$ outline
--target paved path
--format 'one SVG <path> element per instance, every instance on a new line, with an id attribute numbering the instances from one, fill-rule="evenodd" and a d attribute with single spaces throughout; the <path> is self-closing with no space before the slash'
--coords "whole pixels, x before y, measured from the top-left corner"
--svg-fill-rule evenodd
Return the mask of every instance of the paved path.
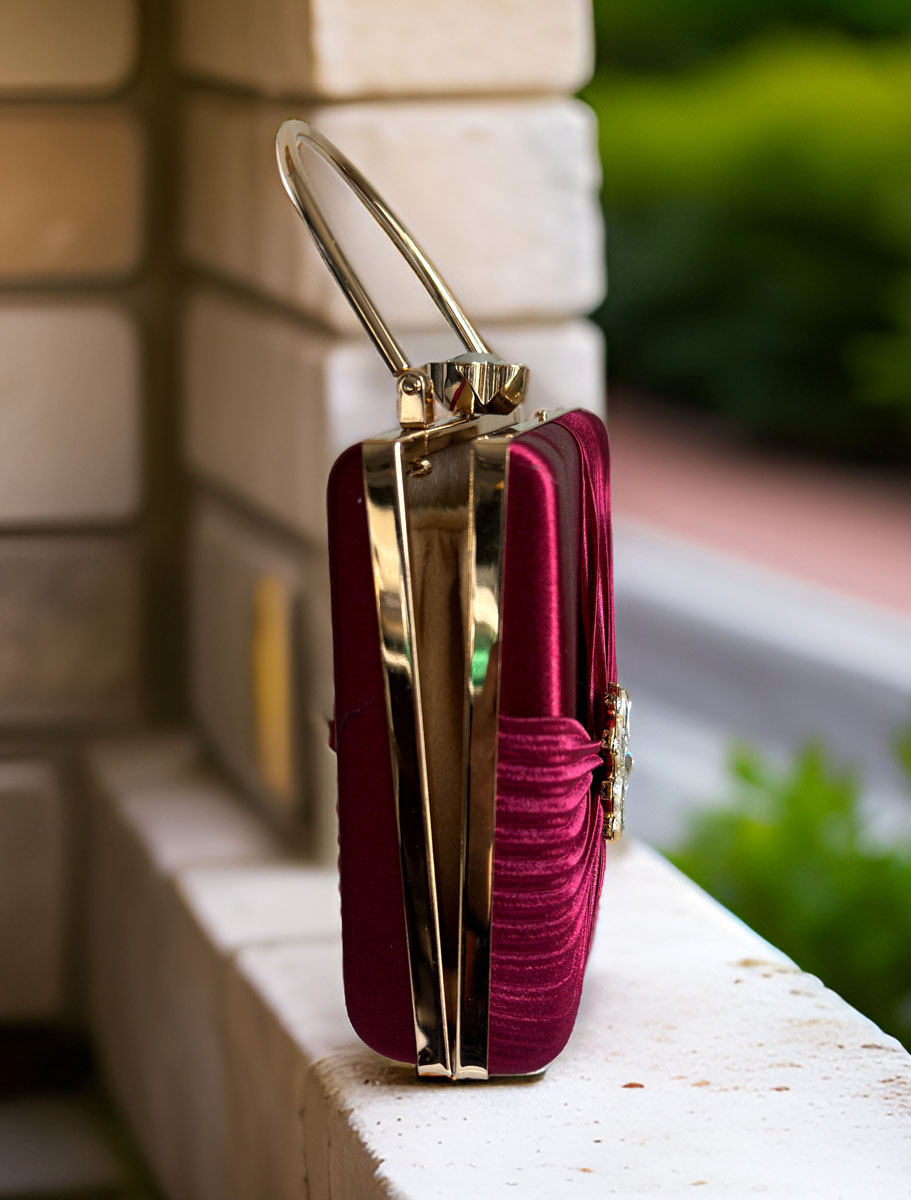
<path id="1" fill-rule="evenodd" d="M 620 515 L 906 614 L 911 612 L 911 485 L 893 476 L 745 446 L 713 422 L 618 391 L 609 398 L 610 425 L 614 450 L 615 504 Z"/>

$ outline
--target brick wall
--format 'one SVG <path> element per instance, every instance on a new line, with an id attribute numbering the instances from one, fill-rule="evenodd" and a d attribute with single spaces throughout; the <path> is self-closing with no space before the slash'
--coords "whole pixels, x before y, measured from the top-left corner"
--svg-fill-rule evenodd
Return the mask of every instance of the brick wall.
<path id="1" fill-rule="evenodd" d="M 272 149 L 277 126 L 288 115 L 310 118 L 358 162 L 420 239 L 497 351 L 534 366 L 530 405 L 603 404 L 602 346 L 583 315 L 599 302 L 604 286 L 594 125 L 591 113 L 570 95 L 588 76 L 592 55 L 589 0 L 230 0 L 0 0 L 0 156 L 5 165 L 0 223 L 0 855 L 0 986 L 0 1021 L 58 1019 L 72 1009 L 81 858 L 82 802 L 71 781 L 70 756 L 85 735 L 172 720 L 188 707 L 213 759 L 278 828 L 319 861 L 335 859 L 334 762 L 326 740 L 331 697 L 324 493 L 330 463 L 346 444 L 395 424 L 393 382 L 359 330 L 281 189 Z M 457 349 L 435 309 L 377 228 L 329 175 L 316 175 L 353 259 L 416 363 Z"/>
<path id="2" fill-rule="evenodd" d="M 133 0 L 4 0 L 0 5 L 0 156 L 4 164 L 0 214 L 0 1022 L 63 1020 L 73 1015 L 76 994 L 75 911 L 84 864 L 80 856 L 84 813 L 72 781 L 71 753 L 84 735 L 162 718 L 175 712 L 180 684 L 173 389 L 170 385 L 168 203 L 162 184 L 168 152 L 166 34 L 162 14 Z"/>
<path id="3" fill-rule="evenodd" d="M 334 766 L 326 741 L 331 699 L 324 498 L 328 467 L 345 444 L 395 425 L 393 381 L 362 334 L 283 191 L 274 164 L 274 137 L 281 120 L 294 115 L 310 120 L 354 159 L 416 235 L 495 348 L 512 360 L 533 362 L 533 407 L 575 402 L 599 409 L 603 401 L 602 350 L 596 330 L 579 317 L 600 301 L 604 287 L 594 123 L 590 111 L 567 95 L 586 79 L 592 63 L 588 0 L 488 3 L 338 0 L 293 4 L 237 0 L 228 10 L 211 0 L 187 0 L 179 6 L 183 188 L 180 248 L 189 271 L 183 341 L 183 455 L 193 479 L 191 514 L 191 687 L 193 711 L 216 757 L 239 784 L 287 827 L 298 827 L 316 858 L 335 859 Z M 390 244 L 338 182 L 315 161 L 314 176 L 351 258 L 416 363 L 461 350 Z M 257 647 L 277 644 L 286 672 L 272 671 Z"/>

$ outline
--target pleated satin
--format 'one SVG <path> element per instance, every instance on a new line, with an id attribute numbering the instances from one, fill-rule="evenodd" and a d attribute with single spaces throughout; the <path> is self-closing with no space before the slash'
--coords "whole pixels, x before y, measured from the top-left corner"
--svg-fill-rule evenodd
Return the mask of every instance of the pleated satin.
<path id="1" fill-rule="evenodd" d="M 574 718 L 500 718 L 493 910 L 489 1067 L 493 1074 L 530 1073 L 548 1064 L 566 1044 L 575 1020 L 600 892 L 603 863 L 600 805 L 591 803 L 592 775 L 602 763 L 597 745 Z"/>

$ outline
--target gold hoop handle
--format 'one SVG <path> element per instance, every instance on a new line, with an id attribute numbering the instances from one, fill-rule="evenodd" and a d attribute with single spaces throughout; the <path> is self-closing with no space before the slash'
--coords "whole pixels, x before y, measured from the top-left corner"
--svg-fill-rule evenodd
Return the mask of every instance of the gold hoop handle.
<path id="1" fill-rule="evenodd" d="M 285 190 L 310 232 L 324 261 L 345 295 L 364 329 L 394 375 L 410 370 L 410 364 L 400 344 L 378 311 L 361 280 L 335 236 L 318 201 L 303 164 L 301 151 L 304 144 L 317 153 L 347 183 L 364 206 L 393 242 L 468 351 L 489 356 L 491 351 L 463 310 L 433 264 L 404 225 L 354 164 L 329 140 L 305 121 L 287 120 L 281 125 L 276 138 L 276 151 L 279 170 Z"/>

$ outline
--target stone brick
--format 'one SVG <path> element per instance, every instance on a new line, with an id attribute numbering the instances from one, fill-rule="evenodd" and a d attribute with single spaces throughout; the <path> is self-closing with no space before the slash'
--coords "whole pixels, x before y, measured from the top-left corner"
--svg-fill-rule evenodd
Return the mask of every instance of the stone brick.
<path id="1" fill-rule="evenodd" d="M 0 537 L 0 723 L 10 726 L 108 722 L 120 724 L 135 718 L 140 710 L 139 663 L 140 607 L 137 548 L 131 539 L 119 536 L 25 537 Z"/>
<path id="2" fill-rule="evenodd" d="M 176 1173 L 185 1132 L 174 1098 L 173 1060 L 164 1053 L 169 1038 L 168 1002 L 179 1003 L 182 995 L 180 979 L 165 980 L 165 895 L 178 871 L 200 864 L 274 861 L 279 852 L 273 839 L 261 823 L 200 760 L 197 742 L 183 734 L 162 734 L 98 743 L 86 753 L 85 762 L 91 800 L 90 857 L 88 1009 L 106 1079 L 157 1175 L 167 1179 Z"/>
<path id="3" fill-rule="evenodd" d="M 228 1161 L 232 1196 L 239 1200 L 259 1195 L 274 1200 L 305 1200 L 320 1193 L 308 1192 L 300 1113 L 304 1098 L 304 1079 L 311 1065 L 330 1052 L 351 1046 L 356 1041 L 343 1010 L 340 944 L 335 940 L 328 942 L 308 941 L 256 946 L 242 950 L 232 962 L 227 976 L 226 1009 L 229 1139 Z"/>
<path id="4" fill-rule="evenodd" d="M 134 0 L 1 0 L 0 5 L 0 95 L 75 94 L 105 94 L 123 86 L 133 68 L 137 49 L 137 14 Z"/>
<path id="5" fill-rule="evenodd" d="M 338 937 L 338 898 L 335 872 L 319 872 L 297 864 L 276 862 L 257 865 L 194 868 L 180 874 L 176 888 L 165 893 L 161 982 L 162 1067 L 168 1081 L 174 1152 L 163 1175 L 167 1193 L 179 1200 L 222 1200 L 231 1193 L 233 1159 L 229 1091 L 229 1047 L 225 1032 L 225 1007 L 230 957 L 246 946 L 310 938 L 334 947 Z M 263 1106 L 267 1097 L 250 1090 L 256 1080 L 248 1079 L 242 1105 Z M 244 1082 L 235 1080 L 234 1099 Z M 260 1069 L 259 1082 L 270 1086 Z M 253 1191 L 236 1195 L 271 1195 Z M 280 1090 L 281 1080 L 274 1080 L 272 1086 Z"/>
<path id="6" fill-rule="evenodd" d="M 257 814 L 247 808 L 219 775 L 204 760 L 196 737 L 185 732 L 134 735 L 94 743 L 86 754 L 94 790 L 106 806 L 118 814 L 132 838 L 139 844 L 156 875 L 168 877 L 181 870 L 196 866 L 253 861 L 275 857 L 278 845 Z"/>
<path id="7" fill-rule="evenodd" d="M 304 115 L 349 154 L 418 238 L 469 313 L 477 322 L 550 320 L 589 312 L 602 299 L 604 284 L 598 162 L 593 114 L 578 101 L 566 99 L 361 103 L 290 110 L 287 104 L 194 93 L 187 102 L 183 247 L 190 261 L 258 289 L 342 331 L 354 331 L 356 322 L 280 185 L 274 157 L 274 138 L 280 122 L 289 115 Z M 333 225 L 387 320 L 398 328 L 435 328 L 440 316 L 389 241 L 319 162 L 312 167 L 315 184 L 331 209 Z"/>
<path id="8" fill-rule="evenodd" d="M 575 91 L 589 76 L 593 63 L 591 6 L 588 0 L 429 0 L 385 0 L 306 0 L 290 5 L 279 0 L 185 0 L 179 7 L 179 56 L 182 67 L 193 73 L 242 84 L 267 93 L 350 98 L 361 96 Z"/>
<path id="9" fill-rule="evenodd" d="M 238 804 L 235 795 L 200 763 L 196 744 L 181 733 L 111 741 L 94 746 L 85 756 L 92 799 L 91 1010 L 106 1076 L 165 1192 L 178 1198 L 272 1195 L 269 1190 L 237 1190 L 234 1168 L 247 1180 L 263 1169 L 273 1180 L 291 1160 L 285 1135 L 295 1137 L 295 1112 L 283 1113 L 281 1129 L 269 1132 L 269 1146 L 285 1153 L 275 1162 L 263 1146 L 249 1162 L 237 1158 L 235 1141 L 260 1124 L 272 1093 L 285 1095 L 296 1070 L 274 1058 L 275 1039 L 298 1037 L 301 1044 L 292 1053 L 316 1056 L 339 1041 L 332 1030 L 344 1028 L 338 994 L 338 897 L 334 872 L 315 871 L 284 858 L 258 816 Z M 249 946 L 279 951 L 285 941 L 303 957 L 281 955 L 273 971 L 254 954 L 232 991 L 233 957 Z M 293 997 L 302 998 L 306 984 L 300 965 L 313 945 L 310 981 L 320 992 L 295 1021 Z M 250 989 L 262 980 L 267 999 L 277 990 L 279 1014 L 271 1027 L 261 1001 Z M 269 1065 L 258 1060 L 258 1046 L 270 1053 Z M 248 1034 L 235 1041 L 239 1021 Z"/>
<path id="10" fill-rule="evenodd" d="M 195 714 L 218 756 L 242 787 L 283 823 L 293 821 L 309 830 L 313 844 L 326 844 L 325 826 L 334 829 L 334 797 L 316 795 L 311 768 L 314 757 L 308 745 L 311 712 L 328 713 L 331 702 L 331 637 L 328 624 L 327 571 L 325 552 L 314 551 L 279 531 L 208 497 L 195 505 L 191 536 L 191 690 Z M 287 615 L 284 627 L 271 631 L 290 685 L 279 697 L 270 694 L 277 681 L 258 677 L 256 658 L 259 639 L 270 635 L 258 606 L 259 589 L 266 583 L 277 590 Z M 281 741 L 287 745 L 288 761 L 279 765 L 277 776 L 263 735 L 276 733 L 276 726 L 282 726 Z"/>
<path id="11" fill-rule="evenodd" d="M 0 760 L 0 1022 L 41 1022 L 60 1017 L 64 1004 L 66 977 L 66 932 L 68 856 L 64 804 L 54 766 L 45 760 Z"/>
<path id="12" fill-rule="evenodd" d="M 170 731 L 156 734 L 142 733 L 100 740 L 90 744 L 86 752 L 86 768 L 91 778 L 94 790 L 105 798 L 105 802 L 119 807 L 128 794 L 137 788 L 177 780 L 190 774 L 199 764 L 200 752 L 197 740 L 189 732 Z"/>
<path id="13" fill-rule="evenodd" d="M 138 129 L 129 116 L 115 109 L 95 107 L 48 108 L 43 106 L 5 106 L 0 113 L 0 159 L 4 164 L 4 189 L 0 239 L 0 283 L 122 277 L 137 267 L 142 245 L 142 148 Z"/>
<path id="14" fill-rule="evenodd" d="M 352 442 L 395 426 L 394 383 L 383 363 L 363 335 L 341 338 L 304 325 L 299 320 L 223 291 L 208 288 L 195 291 L 190 302 L 184 341 L 184 450 L 191 469 L 307 538 L 322 543 L 326 531 L 325 492 L 329 469 L 337 455 Z M 582 405 L 603 412 L 603 347 L 599 330 L 585 321 L 567 321 L 550 325 L 489 327 L 485 331 L 492 345 L 507 358 L 532 364 L 532 380 L 527 409 Z M 459 352 L 454 336 L 447 332 L 413 333 L 405 340 L 416 363 Z"/>
<path id="15" fill-rule="evenodd" d="M 0 386 L 4 399 L 0 412 L 0 524 L 13 525 L 119 522 L 135 515 L 140 495 L 140 376 L 138 338 L 134 322 L 125 312 L 108 304 L 86 303 L 6 302 L 0 305 Z"/>

